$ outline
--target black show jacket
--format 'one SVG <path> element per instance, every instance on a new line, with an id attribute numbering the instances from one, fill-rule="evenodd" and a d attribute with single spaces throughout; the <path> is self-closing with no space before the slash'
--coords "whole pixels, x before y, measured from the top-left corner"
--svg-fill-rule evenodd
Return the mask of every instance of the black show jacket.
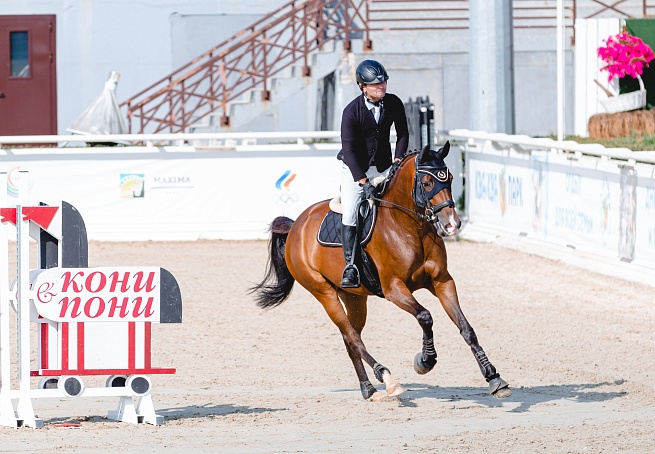
<path id="1" fill-rule="evenodd" d="M 364 96 L 360 95 L 352 101 L 344 108 L 341 125 L 341 150 L 336 157 L 341 160 L 350 168 L 354 181 L 366 178 L 365 172 L 374 164 L 380 173 L 389 168 L 392 162 L 390 139 L 390 129 L 394 123 L 397 137 L 394 157 L 401 158 L 407 150 L 409 137 L 406 115 L 403 102 L 396 95 L 387 93 L 383 99 L 383 105 L 380 115 L 379 123 L 376 123 L 371 111 L 367 107 Z"/>
<path id="2" fill-rule="evenodd" d="M 368 108 L 363 94 L 351 101 L 343 110 L 341 121 L 341 150 L 336 158 L 345 162 L 353 176 L 353 180 L 357 181 L 366 177 L 366 172 L 373 164 L 379 172 L 383 172 L 389 168 L 393 160 L 391 156 L 391 145 L 388 141 L 392 123 L 396 129 L 396 150 L 394 158 L 402 158 L 406 151 L 409 140 L 409 133 L 407 129 L 407 118 L 405 114 L 405 107 L 399 97 L 388 92 L 383 100 L 379 123 L 376 123 L 372 113 Z"/>

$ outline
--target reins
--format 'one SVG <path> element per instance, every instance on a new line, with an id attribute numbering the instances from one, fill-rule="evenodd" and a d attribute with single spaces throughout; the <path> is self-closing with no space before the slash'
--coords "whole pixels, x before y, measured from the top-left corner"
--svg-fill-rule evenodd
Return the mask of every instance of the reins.
<path id="1" fill-rule="evenodd" d="M 382 204 L 383 203 L 402 210 L 409 213 L 414 214 L 418 217 L 423 220 L 429 220 L 432 218 L 431 217 L 408 208 L 401 205 L 396 204 L 376 197 L 372 197 L 371 200 L 376 201 Z"/>

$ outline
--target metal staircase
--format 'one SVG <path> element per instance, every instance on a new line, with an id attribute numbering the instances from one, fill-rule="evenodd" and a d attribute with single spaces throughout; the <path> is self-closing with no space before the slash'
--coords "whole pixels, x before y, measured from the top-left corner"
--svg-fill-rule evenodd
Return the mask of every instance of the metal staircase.
<path id="1" fill-rule="evenodd" d="M 368 31 L 357 24 L 367 24 L 368 0 L 338 0 L 334 1 L 314 0 L 292 0 L 252 25 L 178 69 L 121 104 L 127 109 L 128 127 L 130 133 L 182 132 L 202 118 L 220 109 L 222 113 L 221 126 L 229 126 L 228 104 L 255 87 L 263 87 L 262 100 L 270 100 L 270 92 L 267 87 L 271 78 L 289 66 L 301 62 L 304 76 L 311 76 L 309 58 L 312 53 L 322 49 L 328 42 L 341 38 L 345 49 L 349 49 L 351 36 L 368 36 Z"/>
<path id="2" fill-rule="evenodd" d="M 352 39 L 361 39 L 364 51 L 372 49 L 371 32 L 389 31 L 448 30 L 468 28 L 468 0 L 291 0 L 265 17 L 120 104 L 127 112 L 128 129 L 130 133 L 186 132 L 209 114 L 218 115 L 221 126 L 230 126 L 229 106 L 254 89 L 260 89 L 263 102 L 271 99 L 270 82 L 289 66 L 299 65 L 303 76 L 310 77 L 312 73 L 310 62 L 313 54 L 340 40 L 344 50 L 351 51 Z M 557 0 L 513 0 L 514 28 L 554 28 Z M 565 0 L 565 25 L 571 29 L 582 0 Z M 612 9 L 616 13 L 616 4 L 609 6 L 597 0 L 585 0 L 605 10 Z M 646 14 L 646 0 L 641 0 L 644 10 Z"/>

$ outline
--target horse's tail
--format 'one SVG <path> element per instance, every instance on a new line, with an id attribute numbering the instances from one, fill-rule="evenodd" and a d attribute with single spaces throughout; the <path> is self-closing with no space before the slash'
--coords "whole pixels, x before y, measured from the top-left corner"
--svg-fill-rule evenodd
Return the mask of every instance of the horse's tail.
<path id="1" fill-rule="evenodd" d="M 294 221 L 286 217 L 281 216 L 274 219 L 270 227 L 271 232 L 269 258 L 263 280 L 251 288 L 249 293 L 254 293 L 257 305 L 265 309 L 272 308 L 284 302 L 290 294 L 295 281 L 288 268 L 285 259 L 285 250 L 288 233 Z"/>

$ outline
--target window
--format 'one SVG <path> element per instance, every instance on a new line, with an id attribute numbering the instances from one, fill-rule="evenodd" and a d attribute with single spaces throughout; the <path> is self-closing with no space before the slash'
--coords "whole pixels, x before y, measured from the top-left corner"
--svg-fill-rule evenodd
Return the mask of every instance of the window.
<path id="1" fill-rule="evenodd" d="M 30 77 L 29 56 L 29 37 L 27 31 L 18 31 L 14 32 L 10 32 L 10 77 L 21 77 L 25 78 Z"/>

